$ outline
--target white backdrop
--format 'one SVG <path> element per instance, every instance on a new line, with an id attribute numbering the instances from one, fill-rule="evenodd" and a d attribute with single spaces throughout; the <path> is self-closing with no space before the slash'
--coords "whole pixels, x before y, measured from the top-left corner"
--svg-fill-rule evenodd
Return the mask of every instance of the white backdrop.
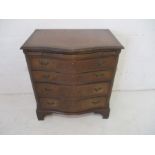
<path id="1" fill-rule="evenodd" d="M 22 51 L 19 48 L 35 29 L 40 28 L 44 29 L 57 28 L 97 28 L 110 29 L 119 40 L 123 44 L 125 48 L 120 55 L 117 72 L 115 79 L 114 86 L 113 90 L 122 90 L 120 91 L 129 90 L 136 90 L 155 89 L 155 20 L 0 20 L 0 67 L 1 65 L 0 74 L 0 94 L 25 93 L 32 93 L 32 89 L 24 55 Z"/>

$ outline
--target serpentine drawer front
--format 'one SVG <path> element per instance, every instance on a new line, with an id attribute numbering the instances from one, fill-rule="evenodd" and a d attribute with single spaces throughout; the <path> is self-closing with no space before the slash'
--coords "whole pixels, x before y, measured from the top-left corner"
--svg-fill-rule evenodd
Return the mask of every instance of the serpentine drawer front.
<path id="1" fill-rule="evenodd" d="M 96 96 L 105 95 L 107 95 L 110 88 L 110 84 L 107 82 L 108 83 L 103 83 L 79 85 L 74 86 L 62 85 L 51 84 L 43 83 L 36 83 L 36 90 L 39 97 L 46 97 L 63 98 L 72 98 L 76 97 L 80 98 Z"/>
<path id="2" fill-rule="evenodd" d="M 101 57 L 94 59 L 81 60 L 75 61 L 77 60 L 70 60 L 72 59 L 65 61 L 67 60 L 49 58 L 42 56 L 38 57 L 30 57 L 30 59 L 31 65 L 33 70 L 38 70 L 51 71 L 65 73 L 82 73 L 87 72 L 100 70 L 108 68 L 113 68 L 116 66 L 117 58 L 116 56 L 112 56 L 100 58 Z M 69 69 L 66 69 L 67 68 Z"/>
<path id="3" fill-rule="evenodd" d="M 95 82 L 105 81 L 109 81 L 113 79 L 113 70 L 109 69 L 108 70 L 98 71 L 85 73 L 83 74 L 65 74 L 53 72 L 41 71 L 32 71 L 32 75 L 34 79 L 35 82 L 43 82 L 48 83 L 65 84 L 69 85 L 76 84 L 83 84 Z"/>
<path id="4" fill-rule="evenodd" d="M 86 110 L 93 110 L 95 108 L 106 108 L 106 97 L 94 97 L 96 98 L 83 99 L 78 101 L 74 100 L 66 100 L 66 101 L 63 99 L 44 98 L 40 98 L 40 104 L 41 108 L 45 110 L 50 110 L 48 109 L 53 110 L 59 111 L 62 112 L 60 111 L 71 113 L 77 113 L 82 112 Z"/>
<path id="5" fill-rule="evenodd" d="M 37 104 L 37 108 L 36 112 L 37 114 L 38 120 L 43 120 L 45 115 L 52 113 L 76 114 L 80 114 L 89 112 L 93 112 L 101 114 L 104 118 L 108 118 L 110 110 L 109 105 L 110 98 L 116 69 L 119 55 L 120 52 L 123 47 L 119 42 L 113 35 L 109 30 L 97 29 L 88 30 L 84 29 L 51 29 L 46 30 L 36 30 L 29 38 L 21 48 L 25 54 L 32 84 Z"/>

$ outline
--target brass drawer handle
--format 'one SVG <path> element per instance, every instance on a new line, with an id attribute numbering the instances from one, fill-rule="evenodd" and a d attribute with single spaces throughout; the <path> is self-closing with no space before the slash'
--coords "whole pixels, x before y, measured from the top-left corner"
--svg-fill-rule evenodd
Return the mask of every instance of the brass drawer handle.
<path id="1" fill-rule="evenodd" d="M 99 88 L 95 88 L 93 89 L 97 92 L 101 90 L 102 88 L 100 86 Z"/>
<path id="2" fill-rule="evenodd" d="M 49 63 L 50 62 L 46 59 L 41 59 L 40 62 L 41 65 L 48 65 Z"/>
<path id="3" fill-rule="evenodd" d="M 104 73 L 95 73 L 96 78 L 97 77 L 104 76 Z"/>
<path id="4" fill-rule="evenodd" d="M 94 104 L 98 104 L 100 102 L 98 101 L 93 101 L 90 103 Z"/>
<path id="5" fill-rule="evenodd" d="M 55 102 L 47 102 L 48 105 L 52 105 L 56 106 L 58 104 Z"/>

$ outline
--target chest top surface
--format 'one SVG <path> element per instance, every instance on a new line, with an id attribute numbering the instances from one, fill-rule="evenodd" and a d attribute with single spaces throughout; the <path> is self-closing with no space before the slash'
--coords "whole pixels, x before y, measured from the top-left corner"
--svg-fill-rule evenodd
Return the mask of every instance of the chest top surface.
<path id="1" fill-rule="evenodd" d="M 106 50 L 113 49 L 122 49 L 124 48 L 111 32 L 110 30 L 106 29 L 38 29 L 33 32 L 33 33 L 24 44 L 21 48 L 21 49 L 26 50 L 41 50 L 45 51 L 47 50 L 52 52 L 53 51 L 67 53 L 72 53 L 80 50 L 81 51 L 89 50 L 94 49 L 92 50 L 99 49 L 108 49 Z"/>

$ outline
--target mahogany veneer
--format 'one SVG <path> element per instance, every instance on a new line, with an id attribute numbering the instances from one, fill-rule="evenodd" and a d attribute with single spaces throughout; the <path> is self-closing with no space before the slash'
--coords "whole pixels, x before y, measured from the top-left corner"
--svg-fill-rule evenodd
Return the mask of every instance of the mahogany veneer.
<path id="1" fill-rule="evenodd" d="M 25 43 L 21 48 L 25 54 L 30 75 L 35 96 L 37 103 L 37 114 L 38 120 L 43 120 L 45 115 L 52 113 L 57 112 L 68 114 L 80 114 L 88 112 L 93 112 L 101 114 L 104 118 L 108 118 L 110 110 L 109 105 L 110 97 L 114 78 L 118 60 L 119 54 L 123 47 L 113 35 L 109 30 L 97 29 L 54 29 L 48 30 L 36 30 Z"/>

